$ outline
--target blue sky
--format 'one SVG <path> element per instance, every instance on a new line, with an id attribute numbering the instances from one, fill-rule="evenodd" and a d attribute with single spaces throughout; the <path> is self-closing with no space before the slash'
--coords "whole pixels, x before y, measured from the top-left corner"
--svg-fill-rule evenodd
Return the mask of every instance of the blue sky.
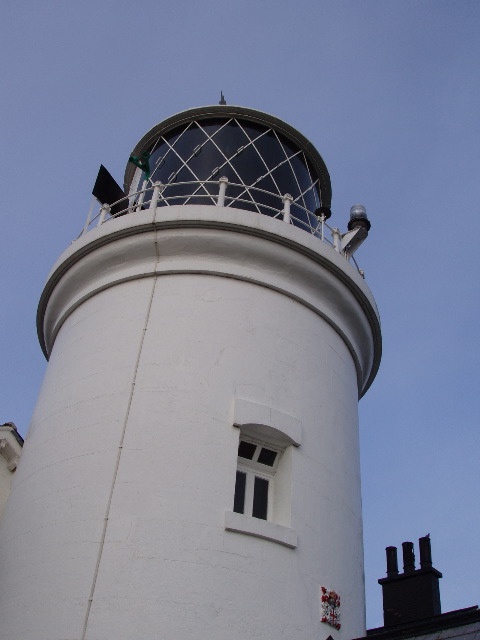
<path id="1" fill-rule="evenodd" d="M 475 243 L 480 233 L 480 89 L 478 75 L 480 56 L 480 4 L 476 1 L 318 0 L 254 1 L 85 1 L 17 0 L 0 8 L 1 89 L 2 265 L 0 276 L 1 314 L 0 351 L 2 359 L 0 422 L 13 420 L 25 435 L 45 368 L 35 331 L 36 306 L 47 274 L 55 259 L 80 232 L 90 203 L 90 193 L 100 162 L 121 182 L 130 151 L 151 126 L 180 110 L 217 102 L 222 88 L 228 103 L 260 109 L 286 120 L 311 140 L 327 163 L 333 186 L 332 224 L 345 228 L 351 204 L 364 203 L 372 223 L 371 235 L 356 255 L 381 311 L 385 355 L 376 381 L 360 405 L 368 627 L 382 625 L 381 592 L 376 580 L 385 574 L 384 548 L 431 533 L 434 565 L 445 574 L 440 586 L 444 611 L 479 603 L 479 412 L 479 253 Z"/>

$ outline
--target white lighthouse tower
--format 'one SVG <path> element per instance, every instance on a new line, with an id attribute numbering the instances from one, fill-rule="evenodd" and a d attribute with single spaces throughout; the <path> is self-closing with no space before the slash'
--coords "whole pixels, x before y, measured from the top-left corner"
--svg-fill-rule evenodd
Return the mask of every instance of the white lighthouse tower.
<path id="1" fill-rule="evenodd" d="M 49 363 L 0 530 L 0 638 L 7 640 L 327 640 L 345 640 L 365 635 L 362 533 L 358 436 L 358 400 L 373 381 L 380 361 L 381 337 L 375 301 L 350 257 L 370 228 L 363 207 L 353 208 L 348 233 L 329 229 L 331 183 L 324 162 L 309 141 L 284 122 L 255 110 L 220 105 L 189 110 L 162 122 L 146 134 L 131 154 L 119 202 L 105 201 L 100 212 L 55 263 L 41 297 L 38 314 L 39 338 Z"/>

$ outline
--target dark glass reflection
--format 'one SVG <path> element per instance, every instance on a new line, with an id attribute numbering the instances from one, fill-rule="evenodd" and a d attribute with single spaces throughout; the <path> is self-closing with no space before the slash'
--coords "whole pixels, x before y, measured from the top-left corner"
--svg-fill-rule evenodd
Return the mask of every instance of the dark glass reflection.
<path id="1" fill-rule="evenodd" d="M 318 181 L 304 153 L 292 142 L 266 126 L 241 119 L 210 118 L 182 125 L 164 134 L 151 146 L 149 164 L 151 173 L 149 185 L 156 181 L 164 185 L 159 206 L 182 204 L 216 204 L 219 188 L 217 183 L 199 186 L 198 181 L 216 181 L 224 175 L 229 181 L 226 193 L 226 205 L 257 212 L 273 217 L 281 215 L 283 208 L 283 196 L 288 193 L 294 198 L 291 208 L 292 223 L 311 231 L 316 229 L 317 219 L 312 213 L 320 204 Z M 144 200 L 148 201 L 152 194 L 150 190 Z"/>
<path id="2" fill-rule="evenodd" d="M 252 516 L 258 518 L 266 520 L 267 519 L 268 505 L 268 496 L 269 480 L 255 476 L 254 491 L 252 512 Z"/>
<path id="3" fill-rule="evenodd" d="M 258 457 L 258 462 L 268 466 L 273 467 L 277 454 L 278 453 L 274 451 L 263 447 L 262 448 Z"/>
<path id="4" fill-rule="evenodd" d="M 252 460 L 256 449 L 256 445 L 250 442 L 240 441 L 238 449 L 238 456 L 248 460 Z"/>
<path id="5" fill-rule="evenodd" d="M 246 484 L 246 473 L 237 470 L 236 476 L 236 480 L 233 511 L 237 513 L 244 513 L 245 494 Z"/>

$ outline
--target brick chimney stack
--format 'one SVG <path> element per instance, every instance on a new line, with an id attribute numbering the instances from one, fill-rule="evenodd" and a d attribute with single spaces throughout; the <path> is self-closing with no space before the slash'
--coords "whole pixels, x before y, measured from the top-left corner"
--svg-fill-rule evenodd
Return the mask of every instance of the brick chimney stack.
<path id="1" fill-rule="evenodd" d="M 402 542 L 404 573 L 398 573 L 397 547 L 386 547 L 387 565 L 387 577 L 377 580 L 382 587 L 383 597 L 384 622 L 385 627 L 429 618 L 441 614 L 439 583 L 442 574 L 432 566 L 431 548 L 429 535 L 419 539 L 420 559 L 420 569 L 415 569 L 415 563 L 414 546 L 412 542 Z"/>

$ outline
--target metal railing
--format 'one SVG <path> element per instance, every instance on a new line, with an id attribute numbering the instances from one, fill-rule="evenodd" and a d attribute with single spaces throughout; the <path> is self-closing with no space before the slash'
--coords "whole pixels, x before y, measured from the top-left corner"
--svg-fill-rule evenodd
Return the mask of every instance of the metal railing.
<path id="1" fill-rule="evenodd" d="M 109 221 L 127 214 L 133 214 L 147 210 L 153 211 L 159 206 L 171 206 L 177 204 L 187 205 L 193 201 L 197 204 L 199 199 L 204 200 L 206 204 L 223 207 L 235 204 L 252 206 L 265 215 L 299 227 L 333 247 L 339 253 L 344 255 L 340 248 L 340 240 L 342 235 L 339 229 L 330 227 L 327 223 L 324 215 L 318 216 L 295 201 L 291 195 L 287 193 L 281 196 L 275 193 L 251 186 L 229 182 L 228 178 L 222 176 L 217 180 L 193 181 L 148 184 L 145 180 L 141 189 L 109 205 L 105 204 L 101 206 L 98 212 L 94 215 L 94 203 L 90 209 L 83 229 L 78 237 L 85 235 L 88 231 Z M 253 192 L 279 200 L 279 207 L 274 207 L 262 202 L 260 197 L 258 201 L 242 197 Z M 169 187 L 183 187 L 186 186 L 194 187 L 192 193 L 167 195 L 165 193 Z M 236 196 L 229 196 L 227 190 L 229 186 L 243 189 L 241 194 Z M 207 190 L 207 186 L 214 186 L 218 189 L 218 193 L 211 193 Z M 363 275 L 354 258 L 350 257 L 361 275 Z M 309 221 L 315 220 L 314 226 L 297 215 L 301 215 Z"/>

